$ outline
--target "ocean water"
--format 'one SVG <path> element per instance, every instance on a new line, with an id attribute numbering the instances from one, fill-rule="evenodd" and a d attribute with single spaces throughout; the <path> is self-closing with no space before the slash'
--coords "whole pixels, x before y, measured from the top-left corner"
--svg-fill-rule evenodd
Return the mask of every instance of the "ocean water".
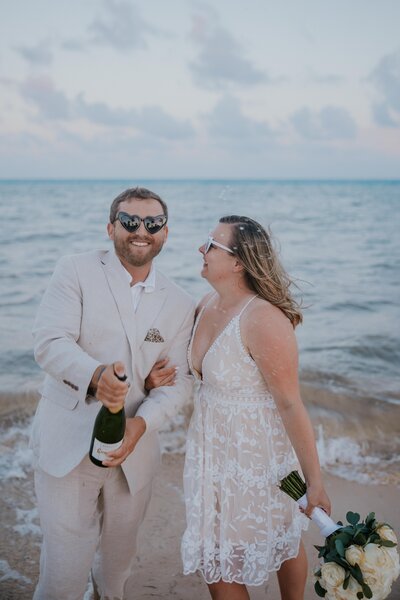
<path id="1" fill-rule="evenodd" d="M 1 334 L 0 357 L 0 406 L 21 393 L 30 394 L 40 383 L 42 374 L 33 359 L 31 329 L 37 307 L 58 258 L 65 254 L 111 246 L 106 234 L 109 204 L 124 189 L 138 183 L 152 189 L 167 200 L 170 212 L 168 242 L 156 263 L 195 298 L 200 298 L 210 287 L 199 275 L 202 261 L 198 249 L 221 215 L 245 214 L 270 227 L 280 249 L 282 262 L 300 288 L 304 306 L 304 324 L 296 329 L 299 344 L 301 380 L 310 400 L 310 410 L 319 432 L 319 445 L 323 460 L 339 470 L 348 462 L 348 472 L 354 474 L 360 464 L 365 470 L 377 456 L 392 479 L 398 475 L 399 450 L 396 433 L 400 404 L 399 268 L 400 264 L 400 181 L 374 182 L 300 181 L 6 181 L 0 182 L 0 208 L 3 225 L 0 234 L 0 320 Z M 168 432 L 170 448 L 180 445 L 181 428 L 178 423 L 175 432 Z M 341 450 L 348 448 L 347 459 Z"/>

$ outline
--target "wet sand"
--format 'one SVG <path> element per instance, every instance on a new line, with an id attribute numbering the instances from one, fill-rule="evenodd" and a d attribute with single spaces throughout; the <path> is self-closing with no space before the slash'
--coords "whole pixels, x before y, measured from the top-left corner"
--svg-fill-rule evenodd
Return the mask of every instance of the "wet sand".
<path id="1" fill-rule="evenodd" d="M 184 525 L 184 510 L 181 484 L 183 463 L 183 455 L 164 455 L 162 469 L 155 479 L 152 500 L 140 534 L 138 555 L 134 574 L 128 582 L 127 600 L 175 599 L 180 600 L 205 600 L 209 597 L 207 589 L 200 575 L 182 576 L 179 548 Z M 0 560 L 6 560 L 14 573 L 14 577 L 0 581 L 0 597 L 4 600 L 26 600 L 31 599 L 38 572 L 39 550 L 40 537 L 34 525 L 19 533 L 15 529 L 15 506 L 28 511 L 34 506 L 32 498 L 32 477 L 22 480 L 12 479 L 6 485 L 5 493 L 0 498 L 1 521 L 0 538 Z M 379 519 L 389 522 L 399 534 L 400 527 L 399 489 L 391 485 L 360 485 L 326 474 L 326 485 L 333 504 L 333 518 L 344 519 L 347 510 L 357 510 L 364 517 L 370 510 L 375 510 Z M 312 600 L 316 598 L 313 588 L 312 572 L 317 563 L 316 554 L 313 544 L 322 543 L 317 529 L 312 523 L 304 537 L 309 563 L 309 576 L 305 600 Z M 251 600 L 279 600 L 279 594 L 276 577 L 273 573 L 267 586 L 250 588 Z M 400 578 L 393 586 L 390 600 L 400 600 Z M 25 581 L 17 577 L 26 577 Z"/>

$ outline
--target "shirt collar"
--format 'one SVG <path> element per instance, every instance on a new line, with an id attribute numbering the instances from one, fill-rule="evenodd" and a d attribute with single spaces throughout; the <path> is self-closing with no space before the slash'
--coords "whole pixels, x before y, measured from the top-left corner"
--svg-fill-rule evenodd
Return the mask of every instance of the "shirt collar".
<path id="1" fill-rule="evenodd" d="M 131 288 L 143 287 L 145 293 L 150 293 L 155 290 L 156 280 L 156 273 L 155 269 L 154 262 L 152 262 L 151 267 L 149 273 L 147 277 L 144 281 L 138 281 L 132 285 L 132 276 L 122 264 L 121 265 L 122 268 Z"/>

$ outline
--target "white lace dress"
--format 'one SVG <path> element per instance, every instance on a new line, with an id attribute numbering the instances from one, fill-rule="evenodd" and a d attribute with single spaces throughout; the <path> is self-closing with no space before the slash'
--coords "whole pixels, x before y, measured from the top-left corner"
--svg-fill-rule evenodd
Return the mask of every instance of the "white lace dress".
<path id="1" fill-rule="evenodd" d="M 294 469 L 299 469 L 299 465 L 274 401 L 257 366 L 243 346 L 240 331 L 240 317 L 248 304 L 231 320 L 206 353 L 202 366 L 202 379 L 193 367 L 191 355 L 193 339 L 203 311 L 199 314 L 189 347 L 189 362 L 193 374 L 199 382 L 193 413 L 187 437 L 184 480 L 187 526 L 182 542 L 182 557 L 185 575 L 199 570 L 208 584 L 221 580 L 259 586 L 268 579 L 270 572 L 278 570 L 282 562 L 298 555 L 301 531 L 308 527 L 308 520 L 299 510 L 296 503 L 279 490 L 276 483 Z"/>

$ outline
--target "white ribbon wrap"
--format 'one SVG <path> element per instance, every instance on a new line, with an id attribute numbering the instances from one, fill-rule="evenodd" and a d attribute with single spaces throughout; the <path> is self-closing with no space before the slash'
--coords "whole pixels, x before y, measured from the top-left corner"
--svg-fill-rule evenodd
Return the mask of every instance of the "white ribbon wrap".
<path id="1" fill-rule="evenodd" d="M 315 507 L 311 514 L 311 519 L 319 528 L 322 535 L 326 538 L 334 532 L 342 527 L 336 523 L 329 517 L 325 511 L 318 507 Z M 305 509 L 308 503 L 306 494 L 304 494 L 297 502 L 301 508 Z"/>

